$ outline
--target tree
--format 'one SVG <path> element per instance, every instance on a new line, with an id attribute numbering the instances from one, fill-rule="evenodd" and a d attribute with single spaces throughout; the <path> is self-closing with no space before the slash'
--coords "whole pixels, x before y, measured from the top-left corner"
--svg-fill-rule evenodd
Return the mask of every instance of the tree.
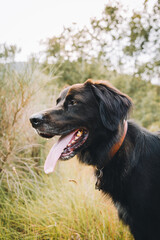
<path id="1" fill-rule="evenodd" d="M 67 60 L 70 62 L 77 61 L 81 66 L 81 71 L 84 72 L 84 65 L 94 62 L 100 63 L 108 69 L 117 71 L 123 73 L 131 73 L 136 76 L 140 76 L 147 80 L 158 79 L 160 75 L 160 1 L 158 0 L 155 4 L 152 9 L 149 9 L 149 0 L 145 0 L 142 12 L 133 11 L 132 15 L 128 16 L 124 7 L 119 4 L 119 2 L 114 2 L 106 5 L 104 10 L 100 19 L 92 18 L 90 28 L 85 27 L 80 30 L 75 23 L 69 28 L 64 28 L 64 30 L 60 36 L 48 39 L 46 43 L 47 47 L 46 54 L 46 62 L 60 64 Z"/>
<path id="2" fill-rule="evenodd" d="M 160 78 L 160 1 L 158 0 L 153 7 L 153 9 L 149 12 L 149 1 L 147 0 L 144 3 L 144 7 L 142 12 L 134 12 L 129 21 L 129 31 L 127 35 L 128 39 L 128 43 L 124 48 L 124 53 L 131 58 L 134 59 L 135 66 L 135 74 L 139 75 L 149 80 L 156 78 Z"/>

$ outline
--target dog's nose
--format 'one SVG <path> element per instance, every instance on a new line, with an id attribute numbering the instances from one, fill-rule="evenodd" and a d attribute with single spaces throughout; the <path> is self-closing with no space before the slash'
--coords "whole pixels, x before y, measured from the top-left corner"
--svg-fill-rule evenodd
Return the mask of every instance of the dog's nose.
<path id="1" fill-rule="evenodd" d="M 35 128 L 41 125 L 43 121 L 43 115 L 41 114 L 34 114 L 30 117 L 30 121 L 33 127 Z"/>

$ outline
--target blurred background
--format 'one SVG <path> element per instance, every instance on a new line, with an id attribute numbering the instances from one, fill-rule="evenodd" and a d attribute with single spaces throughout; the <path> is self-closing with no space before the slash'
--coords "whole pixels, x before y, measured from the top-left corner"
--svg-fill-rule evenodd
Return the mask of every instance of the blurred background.
<path id="1" fill-rule="evenodd" d="M 103 240 L 122 239 L 127 240 L 132 238 L 128 230 L 118 219 L 117 213 L 109 197 L 103 195 L 94 189 L 96 180 L 94 176 L 92 168 L 78 164 L 77 158 L 64 162 L 58 162 L 55 173 L 50 175 L 45 175 L 43 171 L 43 165 L 50 148 L 54 143 L 54 138 L 48 141 L 36 135 L 29 122 L 29 116 L 33 113 L 53 106 L 61 89 L 68 85 L 84 81 L 89 78 L 109 80 L 115 86 L 133 99 L 134 107 L 130 117 L 150 131 L 160 130 L 160 0 L 141 0 L 133 1 L 121 0 L 117 1 L 101 0 L 83 0 L 79 1 L 67 0 L 36 0 L 32 1 L 6 0 L 1 3 L 0 27 L 1 31 L 0 38 L 0 239 L 32 239 Z"/>

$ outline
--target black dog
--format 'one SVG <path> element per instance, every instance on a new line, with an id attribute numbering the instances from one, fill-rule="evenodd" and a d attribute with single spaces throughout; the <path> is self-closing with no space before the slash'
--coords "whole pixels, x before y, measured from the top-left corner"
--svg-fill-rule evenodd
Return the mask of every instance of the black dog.
<path id="1" fill-rule="evenodd" d="M 125 224 L 129 225 L 131 231 L 135 239 L 140 240 L 156 240 L 160 239 L 160 139 L 158 135 L 151 133 L 132 122 L 126 120 L 127 115 L 132 105 L 131 99 L 105 81 L 99 81 L 95 82 L 89 80 L 82 84 L 76 84 L 64 90 L 57 100 L 57 105 L 54 109 L 50 109 L 39 113 L 32 116 L 30 120 L 34 128 L 36 129 L 40 136 L 50 138 L 56 135 L 61 135 L 59 142 L 54 146 L 46 163 L 45 170 L 48 173 L 53 170 L 55 164 L 58 159 L 68 159 L 77 154 L 80 161 L 94 166 L 97 178 L 96 188 L 108 194 L 112 197 L 114 203 L 118 210 L 119 216 Z"/>

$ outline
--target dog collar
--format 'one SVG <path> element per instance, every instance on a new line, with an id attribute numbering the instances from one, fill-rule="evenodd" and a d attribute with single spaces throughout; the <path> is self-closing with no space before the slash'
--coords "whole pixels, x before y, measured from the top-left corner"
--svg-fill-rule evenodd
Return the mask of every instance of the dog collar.
<path id="1" fill-rule="evenodd" d="M 109 153 L 111 160 L 113 158 L 120 148 L 123 143 L 127 132 L 128 126 L 128 124 L 126 120 L 124 120 L 124 129 L 123 134 L 118 142 L 113 145 Z"/>
<path id="2" fill-rule="evenodd" d="M 124 120 L 124 129 L 123 134 L 118 142 L 113 145 L 109 153 L 110 159 L 112 159 L 118 151 L 122 145 L 124 141 L 127 131 L 128 127 L 128 124 L 126 120 Z M 101 188 L 101 180 L 103 176 L 103 171 L 104 167 L 100 168 L 102 169 L 96 168 L 97 172 L 97 180 L 95 185 L 95 189 L 98 189 L 100 192 Z"/>

